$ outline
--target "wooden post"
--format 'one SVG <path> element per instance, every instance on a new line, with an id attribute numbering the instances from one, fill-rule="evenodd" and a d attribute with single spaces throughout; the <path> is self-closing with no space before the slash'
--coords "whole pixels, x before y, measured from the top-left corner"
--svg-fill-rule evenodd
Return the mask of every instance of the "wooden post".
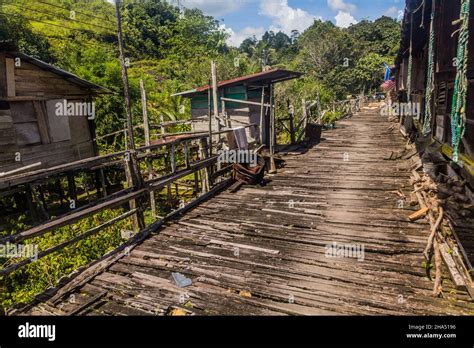
<path id="1" fill-rule="evenodd" d="M 218 97 L 217 74 L 217 70 L 215 61 L 212 61 L 211 64 L 212 83 L 213 103 L 213 111 L 215 120 L 217 124 L 217 130 L 218 134 L 217 141 L 217 148 L 219 149 L 221 145 L 221 136 L 220 132 L 221 128 L 219 117 L 218 102 Z M 217 170 L 219 171 L 221 166 L 220 162 L 217 162 Z"/>
<path id="2" fill-rule="evenodd" d="M 317 101 L 318 117 L 318 124 L 321 125 L 322 123 L 322 114 L 321 103 L 320 94 L 318 90 L 317 95 Z"/>
<path id="3" fill-rule="evenodd" d="M 30 184 L 26 184 L 26 201 L 29 213 L 29 217 L 30 216 L 33 223 L 36 224 L 37 221 L 38 223 L 38 213 L 34 204 L 33 203 L 33 195 L 32 188 Z"/>
<path id="4" fill-rule="evenodd" d="M 201 174 L 202 182 L 202 187 L 203 193 L 205 193 L 209 191 L 211 186 L 212 186 L 211 181 L 211 173 L 209 169 L 209 167 L 205 167 L 204 170 L 205 175 L 203 177 Z M 200 143 L 199 147 L 201 160 L 203 160 L 209 157 L 209 150 L 207 146 L 207 142 L 204 138 L 200 140 Z"/>
<path id="5" fill-rule="evenodd" d="M 40 209 L 41 213 L 42 213 L 45 220 L 49 220 L 51 218 L 50 217 L 47 211 L 47 207 L 44 196 L 44 192 L 39 184 L 37 187 L 39 194 L 39 198 L 34 186 L 31 186 L 31 191 L 34 199 Z"/>
<path id="6" fill-rule="evenodd" d="M 199 175 L 200 171 L 196 171 L 194 174 L 194 195 L 196 195 L 197 197 L 199 190 Z"/>
<path id="7" fill-rule="evenodd" d="M 128 75 L 124 54 L 124 49 L 122 35 L 122 26 L 120 8 L 120 0 L 115 0 L 115 5 L 117 21 L 117 36 L 119 49 L 122 77 L 124 88 L 125 109 L 127 118 L 127 152 L 125 161 L 125 165 L 128 184 L 136 189 L 141 188 L 143 184 L 140 172 L 136 161 L 136 157 L 132 114 Z M 133 225 L 135 232 L 137 232 L 145 225 L 141 214 L 134 214 L 132 217 Z M 137 205 L 135 200 L 129 201 L 131 210 L 136 209 Z"/>
<path id="8" fill-rule="evenodd" d="M 295 109 L 291 110 L 290 100 L 288 98 L 287 101 L 289 112 L 289 121 L 290 133 L 290 137 L 291 145 L 295 144 L 296 142 L 295 136 L 294 117 L 294 110 Z"/>
<path id="9" fill-rule="evenodd" d="M 67 174 L 68 184 L 68 194 L 69 198 L 77 202 L 77 191 L 74 174 L 70 173 Z"/>
<path id="10" fill-rule="evenodd" d="M 161 135 L 164 135 L 166 132 L 166 128 L 164 125 L 164 116 L 162 115 L 160 115 L 160 129 Z M 172 197 L 171 187 L 171 183 L 166 185 L 167 189 L 167 196 L 168 202 L 170 202 Z M 165 158 L 165 166 L 167 170 L 168 168 L 168 154 Z"/>
<path id="11" fill-rule="evenodd" d="M 190 153 L 189 145 L 188 141 L 185 141 L 184 144 L 184 158 L 186 170 L 190 168 Z"/>
<path id="12" fill-rule="evenodd" d="M 306 132 L 307 126 L 309 122 L 308 111 L 307 107 L 306 100 L 304 97 L 302 100 L 302 105 L 303 117 L 304 121 L 303 124 L 304 124 L 302 133 L 303 135 L 303 140 L 306 136 Z"/>
<path id="13" fill-rule="evenodd" d="M 96 192 L 96 196 L 98 200 L 102 195 L 103 198 L 102 186 L 100 172 L 100 170 L 95 170 L 94 173 L 94 181 Z"/>
<path id="14" fill-rule="evenodd" d="M 217 75 L 217 70 L 215 61 L 212 61 L 211 64 L 212 84 L 212 88 L 213 108 L 213 112 L 215 120 L 217 123 L 217 130 L 219 133 L 220 129 L 219 115 L 218 106 L 218 96 Z"/>
<path id="15" fill-rule="evenodd" d="M 213 132 L 212 125 L 212 118 L 211 114 L 212 112 L 212 98 L 211 91 L 212 90 L 208 89 L 208 107 L 209 127 L 209 155 L 212 156 L 212 136 Z M 212 81 L 210 78 L 209 83 L 210 86 L 212 82 Z"/>
<path id="16" fill-rule="evenodd" d="M 149 147 L 151 144 L 150 137 L 149 122 L 147 108 L 147 100 L 146 93 L 143 80 L 141 78 L 140 83 L 141 96 L 142 106 L 142 110 L 144 129 L 145 142 L 145 146 Z M 149 195 L 150 204 L 152 216 L 155 220 L 157 216 L 156 211 L 156 205 L 155 194 L 152 190 Z M 153 179 L 153 171 L 152 160 L 148 159 L 147 162 L 148 178 L 149 180 Z M 151 153 L 151 149 L 147 149 L 145 153 L 149 154 Z"/>
<path id="17" fill-rule="evenodd" d="M 171 146 L 171 170 L 173 174 L 176 172 L 176 161 L 175 150 L 175 146 L 173 143 Z"/>
<path id="18" fill-rule="evenodd" d="M 108 194 L 107 189 L 105 173 L 103 168 L 101 168 L 100 171 L 100 179 L 102 187 L 102 193 L 103 197 L 107 197 Z"/>
<path id="19" fill-rule="evenodd" d="M 224 89 L 223 88 L 220 92 L 221 100 L 222 118 L 224 121 L 225 119 L 225 125 L 227 128 L 231 128 L 231 123 L 230 118 L 227 113 L 226 110 L 226 104 L 225 100 L 221 99 L 225 97 L 224 93 Z"/>
<path id="20" fill-rule="evenodd" d="M 204 146 L 203 141 L 200 142 L 200 153 L 201 159 L 207 158 L 207 156 L 212 157 L 213 153 L 213 131 L 212 127 L 211 104 L 212 97 L 211 96 L 211 91 L 212 90 L 208 89 L 208 106 L 209 128 L 209 137 L 208 146 Z M 203 178 L 203 182 L 202 189 L 203 187 L 203 193 L 207 192 L 211 186 L 212 186 L 212 166 L 205 168 L 205 178 Z M 212 82 L 212 79 L 209 80 L 209 86 Z M 205 179 L 206 183 L 204 183 Z M 207 191 L 206 190 L 207 187 Z"/>
<path id="21" fill-rule="evenodd" d="M 142 111 L 144 128 L 145 144 L 146 146 L 150 146 L 150 137 L 149 124 L 147 108 L 147 101 L 146 92 L 144 86 L 144 82 L 141 78 L 140 83 L 141 98 L 142 106 Z M 150 153 L 150 149 L 147 149 L 147 153 Z"/>
<path id="22" fill-rule="evenodd" d="M 127 119 L 127 134 L 128 138 L 127 141 L 128 146 L 127 150 L 130 150 L 130 163 L 132 171 L 131 172 L 131 178 L 134 187 L 142 187 L 142 182 L 140 173 L 137 165 L 136 164 L 135 142 L 134 137 L 133 120 L 131 106 L 131 101 L 129 87 L 128 73 L 124 55 L 124 49 L 122 35 L 122 26 L 120 10 L 120 0 L 115 0 L 117 23 L 117 34 L 119 49 L 121 67 L 123 84 L 124 84 L 124 92 L 125 108 Z"/>
<path id="23" fill-rule="evenodd" d="M 260 144 L 262 145 L 264 142 L 264 118 L 266 114 L 266 111 L 264 114 L 264 110 L 266 110 L 265 105 L 264 107 L 265 97 L 265 86 L 262 86 L 261 106 L 260 115 Z"/>
<path id="24" fill-rule="evenodd" d="M 124 137 L 124 141 L 125 149 L 128 149 L 129 148 L 128 141 L 127 129 L 124 129 L 123 132 Z"/>
<path id="25" fill-rule="evenodd" d="M 56 188 L 58 191 L 59 198 L 60 200 L 60 204 L 61 208 L 64 208 L 64 201 L 65 201 L 60 178 L 59 177 L 56 181 Z"/>
<path id="26" fill-rule="evenodd" d="M 143 228 L 144 228 L 145 223 L 144 225 L 143 215 L 138 212 L 138 208 L 137 212 L 131 216 L 133 229 L 135 233 L 137 233 Z M 132 171 L 132 167 L 130 164 L 130 159 L 132 158 L 126 156 L 124 160 L 124 167 L 127 180 L 127 185 L 130 189 L 130 187 L 134 187 L 133 184 L 132 180 L 133 174 L 131 173 Z M 133 210 L 137 209 L 137 201 L 134 199 L 129 201 L 129 210 Z"/>
<path id="27" fill-rule="evenodd" d="M 170 150 L 170 163 L 171 173 L 173 173 L 173 175 L 176 171 L 176 165 L 175 150 L 175 146 L 176 145 L 172 144 Z M 170 182 L 167 186 L 168 194 L 168 199 L 171 203 L 172 195 L 172 185 Z"/>
<path id="28" fill-rule="evenodd" d="M 164 116 L 162 115 L 160 115 L 160 126 L 161 124 L 160 130 L 162 135 L 164 135 L 166 131 L 165 128 L 164 124 L 163 126 L 164 122 Z"/>
<path id="29" fill-rule="evenodd" d="M 270 169 L 269 173 L 276 173 L 276 167 L 274 159 L 275 147 L 275 139 L 276 135 L 275 128 L 275 115 L 274 94 L 274 89 L 273 85 L 270 85 Z"/>

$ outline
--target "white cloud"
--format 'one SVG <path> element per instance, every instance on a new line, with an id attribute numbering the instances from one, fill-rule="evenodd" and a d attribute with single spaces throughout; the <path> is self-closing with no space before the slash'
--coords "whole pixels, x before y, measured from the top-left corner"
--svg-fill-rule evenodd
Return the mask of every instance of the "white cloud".
<path id="1" fill-rule="evenodd" d="M 327 0 L 328 5 L 332 10 L 341 12 L 350 13 L 348 14 L 354 13 L 357 9 L 357 8 L 354 4 L 348 3 L 347 3 L 343 0 Z"/>
<path id="2" fill-rule="evenodd" d="M 227 41 L 228 45 L 232 46 L 237 47 L 246 39 L 255 35 L 257 38 L 261 38 L 265 32 L 264 27 L 246 27 L 240 31 L 236 32 L 231 28 L 226 27 L 225 25 L 221 25 L 221 29 L 227 32 L 230 36 Z"/>
<path id="3" fill-rule="evenodd" d="M 204 14 L 212 16 L 220 16 L 240 9 L 248 0 L 181 0 L 182 5 L 187 8 L 197 8 L 203 11 Z M 174 0 L 168 0 L 168 2 L 176 5 L 178 1 Z"/>
<path id="4" fill-rule="evenodd" d="M 404 12 L 403 10 L 399 10 L 398 13 L 397 19 L 398 21 L 402 21 L 404 16 Z"/>
<path id="5" fill-rule="evenodd" d="M 389 8 L 384 12 L 385 17 L 386 16 L 393 17 L 397 17 L 399 14 L 399 10 L 394 6 L 393 6 Z"/>
<path id="6" fill-rule="evenodd" d="M 335 17 L 336 21 L 336 25 L 343 28 L 347 28 L 348 27 L 352 24 L 356 24 L 358 22 L 357 21 L 350 13 L 342 11 L 339 11 L 337 15 Z"/>
<path id="7" fill-rule="evenodd" d="M 260 5 L 260 14 L 273 19 L 272 25 L 270 29 L 276 31 L 282 31 L 290 35 L 293 29 L 302 32 L 310 26 L 312 25 L 316 17 L 302 9 L 290 7 L 287 0 L 261 0 Z"/>

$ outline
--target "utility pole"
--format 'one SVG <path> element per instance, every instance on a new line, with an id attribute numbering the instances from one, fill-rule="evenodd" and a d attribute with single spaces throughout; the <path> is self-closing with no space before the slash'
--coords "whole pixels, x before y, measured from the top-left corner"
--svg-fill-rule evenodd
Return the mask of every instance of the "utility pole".
<path id="1" fill-rule="evenodd" d="M 120 10 L 120 0 L 115 0 L 117 23 L 117 35 L 119 48 L 123 85 L 124 83 L 124 91 L 125 107 L 127 123 L 127 143 L 126 150 L 130 152 L 130 158 L 129 156 L 132 171 L 131 176 L 133 186 L 138 187 L 142 187 L 142 182 L 139 170 L 136 164 L 136 150 L 134 136 L 133 121 L 130 95 L 128 74 L 127 67 L 124 55 L 124 51 L 122 29 L 122 24 Z"/>
<path id="2" fill-rule="evenodd" d="M 117 35 L 119 48 L 121 68 L 122 74 L 122 78 L 124 86 L 124 93 L 126 113 L 127 118 L 128 140 L 128 144 L 131 150 L 135 150 L 135 144 L 133 134 L 132 114 L 131 109 L 131 104 L 129 86 L 128 74 L 124 54 L 122 27 L 120 9 L 120 0 L 115 0 L 116 9 L 117 25 Z"/>
<path id="3" fill-rule="evenodd" d="M 124 85 L 124 89 L 125 109 L 127 118 L 126 151 L 127 151 L 125 161 L 125 174 L 126 172 L 128 186 L 137 189 L 142 187 L 143 183 L 138 165 L 137 166 L 136 150 L 134 136 L 133 123 L 129 85 L 128 73 L 124 55 L 124 51 L 120 7 L 120 0 L 115 0 L 117 23 L 117 34 L 123 83 Z M 144 228 L 144 218 L 140 206 L 138 213 L 132 216 L 133 226 L 135 233 Z M 129 203 L 131 209 L 135 209 L 137 206 L 137 201 L 132 199 Z"/>

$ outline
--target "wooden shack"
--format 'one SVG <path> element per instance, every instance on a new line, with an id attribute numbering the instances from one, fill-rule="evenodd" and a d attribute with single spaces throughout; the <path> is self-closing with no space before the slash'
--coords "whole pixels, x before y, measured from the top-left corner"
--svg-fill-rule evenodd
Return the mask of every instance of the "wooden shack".
<path id="1" fill-rule="evenodd" d="M 458 162 L 459 172 L 474 185 L 474 45 L 474 2 L 470 1 L 470 8 L 467 8 L 465 1 L 457 0 L 407 0 L 405 14 L 402 26 L 402 38 L 400 51 L 396 63 L 396 76 L 399 101 L 404 102 L 410 101 L 421 104 L 422 108 L 421 118 L 413 122 L 415 130 L 421 135 L 428 136 L 439 145 L 442 152 L 447 158 Z M 467 95 L 466 100 L 467 104 L 462 109 L 465 114 L 465 119 L 460 121 L 464 124 L 465 130 L 460 140 L 458 155 L 454 156 L 453 132 L 457 127 L 456 122 L 452 122 L 453 104 L 453 98 L 458 70 L 466 81 Z M 458 61 L 458 49 L 467 38 L 466 60 Z M 464 16 L 460 6 L 464 7 L 465 21 L 459 19 Z M 461 34 L 463 25 L 468 29 Z M 464 35 L 461 41 L 459 35 Z M 460 64 L 465 65 L 462 69 Z"/>
<path id="2" fill-rule="evenodd" d="M 92 106 L 93 96 L 108 91 L 103 88 L 44 62 L 22 53 L 0 50 L 0 172 L 5 172 L 36 163 L 42 162 L 40 166 L 34 169 L 45 168 L 86 158 L 97 155 L 94 143 L 94 126 L 92 114 L 83 115 L 72 109 L 66 116 L 58 116 L 58 103 L 65 105 L 87 105 Z"/>
<path id="3" fill-rule="evenodd" d="M 285 70 L 279 68 L 240 77 L 218 83 L 218 103 L 219 113 L 223 118 L 229 118 L 231 127 L 243 126 L 251 124 L 256 124 L 260 126 L 261 114 L 263 117 L 263 143 L 268 145 L 269 133 L 270 104 L 272 96 L 274 84 L 301 77 L 302 73 Z M 197 132 L 209 130 L 208 120 L 209 106 L 213 104 L 211 86 L 208 85 L 191 90 L 172 95 L 191 99 L 191 114 L 193 121 L 193 131 Z M 254 140 L 257 136 L 257 129 L 253 128 L 248 130 L 248 136 L 250 141 Z M 217 126 L 214 122 L 213 129 L 217 130 Z M 211 107 L 211 115 L 214 114 Z M 262 109 L 262 100 L 264 106 Z"/>

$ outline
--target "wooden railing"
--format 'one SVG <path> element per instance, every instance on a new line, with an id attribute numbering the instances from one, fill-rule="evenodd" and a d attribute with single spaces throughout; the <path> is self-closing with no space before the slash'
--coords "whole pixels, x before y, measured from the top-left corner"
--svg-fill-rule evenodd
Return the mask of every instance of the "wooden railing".
<path id="1" fill-rule="evenodd" d="M 287 118 L 279 118 L 278 123 L 287 131 L 290 136 L 290 143 L 295 144 L 303 139 L 307 124 L 313 122 L 322 125 L 323 123 L 323 119 L 327 112 L 336 112 L 341 113 L 343 117 L 352 115 L 355 113 L 360 111 L 365 102 L 365 97 L 359 95 L 359 97 L 346 100 L 338 101 L 333 102 L 327 105 L 323 109 L 319 100 L 312 102 L 305 99 L 302 100 L 302 113 L 298 121 L 296 118 L 296 113 L 293 107 L 288 107 L 289 110 Z M 314 105 L 317 109 L 315 113 L 311 112 Z M 286 123 L 286 122 L 288 122 L 288 127 Z"/>
<path id="2" fill-rule="evenodd" d="M 183 211 L 226 186 L 230 181 L 227 175 L 232 167 L 219 168 L 217 164 L 218 156 L 208 154 L 217 152 L 220 144 L 210 141 L 209 134 L 195 134 L 165 142 L 166 143 L 141 147 L 134 152 L 126 151 L 95 157 L 51 168 L 9 176 L 0 180 L 0 188 L 5 192 L 28 190 L 31 183 L 44 184 L 53 179 L 68 177 L 70 183 L 74 183 L 74 177 L 82 172 L 92 173 L 112 167 L 120 169 L 125 177 L 130 177 L 130 164 L 146 169 L 140 170 L 142 184 L 134 186 L 130 185 L 115 192 L 108 192 L 103 173 L 97 177 L 98 181 L 94 201 L 72 210 L 47 222 L 43 222 L 26 230 L 0 237 L 0 246 L 9 243 L 19 243 L 39 237 L 81 220 L 108 209 L 112 210 L 128 205 L 128 211 L 57 245 L 41 251 L 33 257 L 23 259 L 0 270 L 0 276 L 4 277 L 33 262 L 98 233 L 125 219 L 132 219 L 136 233 L 151 228 L 145 225 L 143 213 L 146 208 L 151 209 L 154 220 L 154 225 Z M 195 198 L 165 216 L 157 216 L 154 208 L 155 204 L 153 193 L 166 189 L 171 190 L 171 186 L 188 176 L 194 176 L 193 191 Z M 155 173 L 163 169 L 154 165 L 155 160 L 165 160 L 165 171 L 161 176 Z M 76 188 L 68 187 L 70 200 L 78 202 Z M 234 131 L 225 129 L 212 134 L 216 136 Z M 215 150 L 210 152 L 210 143 Z M 42 209 L 47 211 L 48 207 L 44 205 Z M 258 127 L 258 125 L 250 125 L 246 127 Z"/>

